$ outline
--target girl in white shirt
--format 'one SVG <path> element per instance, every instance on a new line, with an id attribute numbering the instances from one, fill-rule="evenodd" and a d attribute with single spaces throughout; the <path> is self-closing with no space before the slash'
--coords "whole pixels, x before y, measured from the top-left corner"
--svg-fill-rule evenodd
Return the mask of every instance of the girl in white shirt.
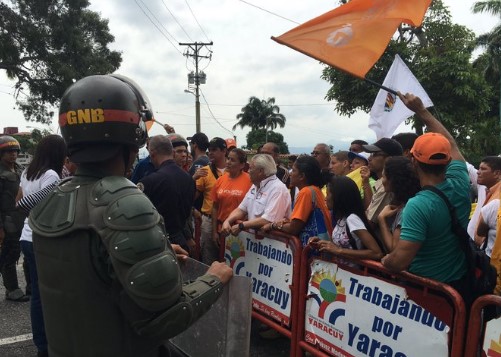
<path id="1" fill-rule="evenodd" d="M 21 177 L 21 186 L 24 197 L 30 195 L 60 180 L 64 161 L 67 155 L 66 150 L 66 146 L 63 138 L 57 135 L 50 135 L 43 138 L 40 142 L 37 147 L 32 161 Z M 26 218 L 21 237 L 21 249 L 29 267 L 30 272 L 32 293 L 31 300 L 31 319 L 33 336 L 33 340 L 38 350 L 38 355 L 41 356 L 47 355 L 48 348 L 45 333 L 42 309 L 38 284 L 36 264 L 32 240 L 32 231 Z"/>
<path id="2" fill-rule="evenodd" d="M 309 242 L 313 248 L 317 249 L 321 252 L 327 252 L 340 257 L 345 257 L 357 259 L 367 259 L 380 260 L 383 255 L 382 251 L 376 240 L 367 220 L 361 197 L 357 186 L 353 180 L 345 176 L 336 176 L 331 179 L 326 200 L 329 208 L 333 213 L 333 224 L 335 224 L 332 234 L 332 241 L 326 241 L 320 240 L 316 237 L 312 237 Z"/>

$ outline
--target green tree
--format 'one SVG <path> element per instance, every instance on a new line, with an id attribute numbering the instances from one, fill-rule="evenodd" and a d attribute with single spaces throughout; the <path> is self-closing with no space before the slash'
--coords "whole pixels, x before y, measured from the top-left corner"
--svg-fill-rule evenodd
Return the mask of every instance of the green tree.
<path id="1" fill-rule="evenodd" d="M 242 128 L 247 126 L 254 130 L 263 128 L 272 130 L 278 127 L 284 128 L 286 120 L 284 115 L 280 113 L 280 109 L 279 106 L 275 105 L 275 98 L 269 98 L 265 101 L 253 96 L 249 98 L 249 103 L 242 108 L 240 113 L 235 117 L 239 120 L 233 127 L 233 131 L 239 126 Z"/>
<path id="2" fill-rule="evenodd" d="M 33 129 L 30 136 L 22 135 L 18 135 L 14 134 L 13 137 L 17 139 L 19 143 L 21 148 L 21 152 L 31 154 L 29 155 L 34 155 L 35 150 L 38 144 L 41 140 L 44 137 L 51 134 L 51 132 L 45 129 L 41 131 L 38 129 Z"/>
<path id="3" fill-rule="evenodd" d="M 423 86 L 435 105 L 435 113 L 454 136 L 467 155 L 476 150 L 481 150 L 485 153 L 487 148 L 473 148 L 471 139 L 484 133 L 477 124 L 486 119 L 485 115 L 489 110 L 494 93 L 491 86 L 487 83 L 480 70 L 474 67 L 471 61 L 473 51 L 475 47 L 475 34 L 465 27 L 452 23 L 450 12 L 440 0 L 434 0 L 420 28 L 416 28 L 405 25 L 400 26 L 396 38 L 391 40 L 384 54 L 366 77 L 382 84 L 395 55 L 399 54 Z M 357 109 L 369 112 L 379 89 L 369 84 L 330 67 L 326 67 L 321 77 L 333 84 L 326 96 L 327 100 L 336 100 L 336 111 L 345 115 L 352 115 Z M 411 118 L 410 122 L 415 126 L 418 133 L 422 131 L 419 122 Z M 499 132 L 499 123 L 493 130 Z M 482 139 L 475 142 L 484 142 Z"/>
<path id="4" fill-rule="evenodd" d="M 286 142 L 284 142 L 284 138 L 282 134 L 271 131 L 267 131 L 266 129 L 253 129 L 246 135 L 247 141 L 247 149 L 251 149 L 255 150 L 259 147 L 267 142 L 271 142 L 276 143 L 279 147 L 281 154 L 288 154 L 289 152 L 288 146 Z"/>
<path id="5" fill-rule="evenodd" d="M 493 86 L 495 94 L 491 104 L 491 109 L 488 114 L 489 117 L 495 117 L 501 120 L 501 92 L 500 87 L 501 83 L 500 79 L 501 75 L 501 22 L 489 32 L 478 36 L 476 40 L 476 46 L 485 50 L 474 62 L 474 66 L 482 71 L 486 80 Z M 501 4 L 501 0 L 489 0 L 487 1 L 481 1 L 474 3 L 472 9 L 473 13 L 480 13 L 485 12 L 490 13 L 501 20 Z"/>
<path id="6" fill-rule="evenodd" d="M 89 1 L 85 0 L 11 0 L 9 5 L 5 2 L 0 2 L 0 69 L 5 70 L 8 77 L 15 80 L 15 96 L 18 107 L 22 110 L 26 119 L 43 123 L 49 123 L 53 114 L 50 109 L 57 105 L 65 90 L 72 82 L 88 75 L 110 73 L 119 68 L 121 61 L 121 54 L 106 47 L 115 39 L 110 33 L 107 20 L 101 19 L 99 14 L 88 9 Z"/>

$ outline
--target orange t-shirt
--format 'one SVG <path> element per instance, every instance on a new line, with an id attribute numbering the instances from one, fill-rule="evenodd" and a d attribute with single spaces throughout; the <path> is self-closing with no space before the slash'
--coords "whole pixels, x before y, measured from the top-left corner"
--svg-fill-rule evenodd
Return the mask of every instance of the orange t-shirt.
<path id="1" fill-rule="evenodd" d="M 317 187 L 312 185 L 302 188 L 299 192 L 296 198 L 294 203 L 294 207 L 292 212 L 291 219 L 296 219 L 300 220 L 306 224 L 310 216 L 313 211 L 312 192 L 311 187 L 315 193 L 316 199 L 315 203 L 317 207 L 319 207 L 323 214 L 328 234 L 331 235 L 333 230 L 332 225 L 330 214 L 329 210 L 326 204 L 325 198 L 321 190 Z"/>
<path id="2" fill-rule="evenodd" d="M 226 173 L 217 180 L 211 191 L 211 199 L 218 204 L 218 209 L 217 220 L 222 223 L 234 209 L 238 207 L 241 202 L 252 185 L 249 174 L 243 171 L 239 176 L 233 179 Z"/>

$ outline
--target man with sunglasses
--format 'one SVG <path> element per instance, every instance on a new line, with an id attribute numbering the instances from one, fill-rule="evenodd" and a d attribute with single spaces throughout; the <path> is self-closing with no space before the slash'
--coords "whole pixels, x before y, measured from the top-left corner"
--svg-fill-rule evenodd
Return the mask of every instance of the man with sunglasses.
<path id="1" fill-rule="evenodd" d="M 330 170 L 331 153 L 331 147 L 324 143 L 318 143 L 314 148 L 311 154 L 320 164 L 324 185 L 327 185 L 333 175 Z M 326 186 L 324 186 L 322 191 L 326 196 Z"/>

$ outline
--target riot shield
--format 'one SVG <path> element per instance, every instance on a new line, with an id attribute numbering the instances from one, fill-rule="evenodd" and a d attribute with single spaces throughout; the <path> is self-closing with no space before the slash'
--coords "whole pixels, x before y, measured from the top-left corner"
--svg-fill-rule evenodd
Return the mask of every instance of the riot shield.
<path id="1" fill-rule="evenodd" d="M 188 355 L 193 357 L 202 356 L 220 357 L 227 356 L 240 356 L 245 357 L 249 356 L 250 342 L 251 314 L 252 310 L 251 301 L 251 283 L 250 278 L 241 276 L 234 276 L 225 287 L 222 295 L 207 313 L 185 331 L 170 340 L 174 345 Z M 193 280 L 207 272 L 208 266 L 190 258 L 186 262 L 180 264 L 184 281 Z"/>

